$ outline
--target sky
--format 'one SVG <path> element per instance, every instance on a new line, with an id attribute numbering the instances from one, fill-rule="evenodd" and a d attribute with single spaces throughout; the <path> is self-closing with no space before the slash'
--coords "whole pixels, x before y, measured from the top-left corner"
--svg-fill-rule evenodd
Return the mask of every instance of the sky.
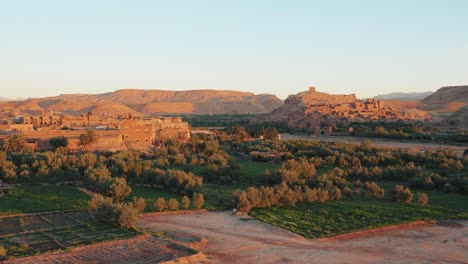
<path id="1" fill-rule="evenodd" d="M 403 0 L 360 0 L 301 1 L 289 0 L 235 0 L 150 1 L 88 0 L 71 1 L 61 0 L 0 0 L 0 97 L 13 98 L 43 97 L 67 93 L 102 93 L 124 88 L 179 90 L 202 89 L 222 89 L 274 94 L 283 99 L 313 86 L 319 91 L 341 94 L 356 93 L 359 99 L 394 92 L 413 92 L 434 91 L 443 86 L 456 85 L 468 85 L 468 1 L 464 0 Z"/>

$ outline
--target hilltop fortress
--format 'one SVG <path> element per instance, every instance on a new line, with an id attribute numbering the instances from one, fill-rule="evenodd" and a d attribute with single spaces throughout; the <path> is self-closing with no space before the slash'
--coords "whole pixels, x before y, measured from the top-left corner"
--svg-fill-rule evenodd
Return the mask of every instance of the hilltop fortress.
<path id="1" fill-rule="evenodd" d="M 314 130 L 321 127 L 343 127 L 348 126 L 350 121 L 388 120 L 389 121 L 408 120 L 421 118 L 425 118 L 428 116 L 416 116 L 403 112 L 394 110 L 382 101 L 374 99 L 367 99 L 363 101 L 357 99 L 355 94 L 345 95 L 334 95 L 316 91 L 315 87 L 309 87 L 308 91 L 301 92 L 295 95 L 291 95 L 285 100 L 285 104 L 270 113 L 258 116 L 253 122 L 283 123 L 292 129 Z"/>

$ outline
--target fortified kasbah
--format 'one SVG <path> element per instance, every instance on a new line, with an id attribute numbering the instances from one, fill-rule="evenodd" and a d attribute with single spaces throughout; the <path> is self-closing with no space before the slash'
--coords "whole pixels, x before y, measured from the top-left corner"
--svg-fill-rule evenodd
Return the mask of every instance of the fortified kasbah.
<path id="1" fill-rule="evenodd" d="M 158 146 L 168 139 L 185 142 L 190 139 L 190 132 L 188 123 L 182 121 L 181 117 L 134 117 L 130 115 L 126 116 L 113 117 L 104 115 L 94 115 L 91 113 L 76 116 L 57 114 L 52 112 L 35 115 L 22 115 L 15 117 L 11 117 L 3 116 L 0 122 L 0 141 L 13 134 L 18 134 L 22 135 L 29 146 L 37 150 L 47 150 L 51 149 L 50 138 L 65 137 L 68 141 L 68 148 L 72 150 L 77 150 L 81 149 L 79 136 L 85 133 L 90 129 L 94 130 L 97 136 L 97 142 L 93 145 L 93 149 L 115 151 L 130 148 L 144 150 Z"/>
<path id="2" fill-rule="evenodd" d="M 270 113 L 258 116 L 254 121 L 255 122 L 285 123 L 290 129 L 296 129 L 315 130 L 322 127 L 347 127 L 350 121 L 360 121 L 381 120 L 392 121 L 405 120 L 426 119 L 430 117 L 425 114 L 417 114 L 394 110 L 382 101 L 374 99 L 367 99 L 362 101 L 356 98 L 356 94 L 344 95 L 335 95 L 316 91 L 316 87 L 309 87 L 309 90 L 290 96 L 285 100 L 285 104 Z"/>

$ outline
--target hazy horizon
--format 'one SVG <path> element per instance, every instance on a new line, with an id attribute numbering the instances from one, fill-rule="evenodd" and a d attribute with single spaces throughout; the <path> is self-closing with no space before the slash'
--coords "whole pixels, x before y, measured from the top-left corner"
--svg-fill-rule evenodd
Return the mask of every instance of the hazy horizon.
<path id="1" fill-rule="evenodd" d="M 1 97 L 12 99 L 51 96 L 74 93 L 104 93 L 126 88 L 168 90 L 220 89 L 273 94 L 282 99 L 314 86 L 320 91 L 337 94 L 355 94 L 361 98 L 397 92 L 418 92 L 435 91 L 442 86 L 468 85 L 468 26 L 468 1 L 324 1 L 238 1 L 230 3 L 215 1 L 172 1 L 168 3 L 160 1 L 88 1 L 70 2 L 50 1 L 5 1 L 0 10 L 0 30 L 3 40 L 0 44 L 0 79 Z"/>

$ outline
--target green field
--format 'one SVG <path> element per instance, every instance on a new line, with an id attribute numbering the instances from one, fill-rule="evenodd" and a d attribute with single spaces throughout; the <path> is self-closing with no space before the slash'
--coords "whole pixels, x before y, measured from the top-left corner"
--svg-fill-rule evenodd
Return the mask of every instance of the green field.
<path id="1" fill-rule="evenodd" d="M 448 193 L 439 190 L 433 189 L 435 190 L 430 190 L 411 188 L 411 190 L 416 198 L 418 192 L 427 193 L 429 197 L 429 205 L 436 207 L 441 207 L 450 209 L 457 210 L 468 213 L 468 195 L 464 195 L 456 192 Z M 400 184 L 402 183 L 388 182 L 378 182 L 379 186 L 385 189 L 385 195 L 388 199 L 390 191 L 396 184 Z"/>
<path id="2" fill-rule="evenodd" d="M 47 252 L 100 242 L 127 238 L 137 236 L 138 232 L 131 230 L 122 229 L 116 224 L 106 221 L 96 221 L 92 215 L 87 211 L 75 211 L 64 213 L 48 213 L 4 218 L 0 219 L 0 244 L 6 251 L 5 259 L 21 257 L 43 253 Z"/>
<path id="3" fill-rule="evenodd" d="M 203 188 L 203 192 L 205 199 L 205 203 L 204 208 L 211 210 L 224 210 L 233 208 L 232 200 L 233 196 L 233 192 L 237 189 L 244 189 L 248 187 L 236 184 L 227 185 L 215 184 L 204 184 Z"/>
<path id="4" fill-rule="evenodd" d="M 77 189 L 76 187 L 68 186 L 32 186 L 30 187 L 22 187 L 10 189 L 7 192 L 4 196 L 0 197 L 0 215 L 7 215 L 20 213 L 24 213 L 73 209 L 83 209 L 87 207 L 87 203 L 90 197 Z"/>
<path id="5" fill-rule="evenodd" d="M 436 206 L 422 206 L 416 203 L 410 204 L 402 204 L 383 199 L 364 197 L 353 197 L 353 198 L 337 201 L 332 201 L 325 203 L 303 204 L 293 207 L 277 207 L 258 209 L 254 209 L 250 214 L 261 221 L 295 232 L 307 238 L 315 238 L 331 236 L 388 225 L 403 223 L 419 220 L 442 219 L 468 219 L 468 215 L 467 211 L 462 209 L 446 208 L 440 207 L 444 202 L 440 202 L 441 197 L 435 199 Z"/>
<path id="6" fill-rule="evenodd" d="M 238 165 L 240 166 L 241 176 L 240 180 L 242 184 L 254 184 L 259 182 L 259 179 L 262 174 L 267 170 L 273 171 L 279 168 L 281 165 L 280 163 L 268 162 L 256 162 L 245 160 L 239 160 L 241 159 L 237 160 Z"/>

